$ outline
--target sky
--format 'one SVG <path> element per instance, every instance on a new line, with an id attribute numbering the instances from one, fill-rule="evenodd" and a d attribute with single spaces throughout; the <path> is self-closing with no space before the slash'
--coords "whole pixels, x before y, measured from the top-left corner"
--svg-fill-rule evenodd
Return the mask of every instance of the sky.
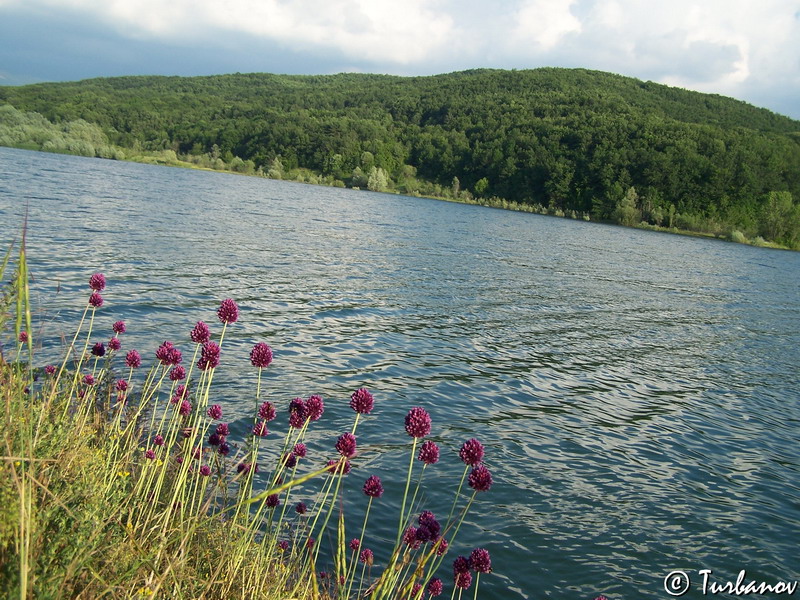
<path id="1" fill-rule="evenodd" d="M 124 75 L 200 75 L 259 72 L 295 74 L 328 74 L 344 72 L 428 75 L 478 68 L 528 69 L 546 66 L 595 69 L 698 91 L 723 94 L 800 120 L 800 0 L 351 0 L 0 0 L 0 86 Z"/>

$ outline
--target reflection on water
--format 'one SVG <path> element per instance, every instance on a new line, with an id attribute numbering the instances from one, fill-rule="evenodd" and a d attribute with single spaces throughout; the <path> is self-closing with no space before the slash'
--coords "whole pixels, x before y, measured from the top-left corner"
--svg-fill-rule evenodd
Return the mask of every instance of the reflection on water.
<path id="1" fill-rule="evenodd" d="M 242 320 L 227 332 L 218 392 L 242 433 L 253 405 L 254 378 L 246 354 L 256 340 L 271 343 L 277 357 L 265 381 L 273 402 L 286 404 L 293 396 L 320 393 L 327 399 L 326 424 L 311 437 L 321 453 L 351 418 L 345 401 L 352 390 L 365 384 L 375 391 L 379 409 L 359 427 L 362 454 L 358 479 L 379 471 L 387 486 L 386 518 L 373 535 L 392 537 L 392 491 L 400 487 L 407 446 L 401 420 L 409 406 L 424 405 L 434 417 L 434 437 L 450 453 L 435 482 L 424 489 L 425 501 L 446 511 L 461 470 L 452 458 L 462 440 L 475 435 L 484 441 L 496 484 L 476 505 L 474 520 L 461 532 L 461 554 L 480 544 L 492 551 L 495 574 L 482 580 L 486 597 L 663 597 L 663 575 L 674 569 L 713 571 L 733 580 L 741 568 L 764 580 L 797 579 L 794 536 L 800 524 L 799 457 L 797 446 L 800 325 L 800 255 L 729 244 L 382 194 L 361 193 L 257 179 L 0 149 L 0 231 L 6 241 L 18 234 L 26 201 L 29 207 L 29 250 L 40 325 L 52 342 L 74 322 L 90 272 L 105 271 L 110 283 L 98 327 L 107 329 L 119 317 L 130 323 L 126 343 L 151 353 L 164 338 L 188 346 L 188 331 L 197 319 L 212 320 L 219 299 L 232 296 L 241 304 Z"/>

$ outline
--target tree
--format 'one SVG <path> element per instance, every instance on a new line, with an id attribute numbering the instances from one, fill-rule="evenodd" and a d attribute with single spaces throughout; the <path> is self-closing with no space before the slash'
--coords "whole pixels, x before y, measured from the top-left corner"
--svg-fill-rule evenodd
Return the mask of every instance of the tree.
<path id="1" fill-rule="evenodd" d="M 762 234 L 766 239 L 776 241 L 786 237 L 793 214 L 793 203 L 791 193 L 784 191 L 781 192 L 773 191 L 768 194 L 765 204 L 762 209 L 761 220 L 761 228 Z"/>
<path id="2" fill-rule="evenodd" d="M 386 190 L 388 187 L 388 178 L 385 170 L 379 167 L 375 167 L 373 166 L 370 171 L 367 184 L 367 188 L 372 191 L 377 191 L 381 192 Z"/>
<path id="3" fill-rule="evenodd" d="M 477 196 L 482 197 L 487 193 L 489 186 L 489 182 L 487 178 L 483 177 L 476 182 L 474 190 Z"/>
<path id="4" fill-rule="evenodd" d="M 614 218 L 617 223 L 628 226 L 632 226 L 641 222 L 641 211 L 638 209 L 637 204 L 639 197 L 634 187 L 630 187 L 623 197 L 618 202 L 614 214 Z"/>

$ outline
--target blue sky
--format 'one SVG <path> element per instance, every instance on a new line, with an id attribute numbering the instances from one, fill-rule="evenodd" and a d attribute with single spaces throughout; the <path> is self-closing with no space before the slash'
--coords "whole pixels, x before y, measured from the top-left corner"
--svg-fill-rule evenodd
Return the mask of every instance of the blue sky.
<path id="1" fill-rule="evenodd" d="M 480 67 L 528 69 L 543 66 L 580 67 L 612 72 L 690 89 L 729 96 L 800 119 L 800 0 L 494 0 L 97 0 L 0 0 L 0 84 L 10 85 L 136 74 L 193 75 L 240 72 L 323 74 L 351 71 L 405 75 L 426 75 Z"/>

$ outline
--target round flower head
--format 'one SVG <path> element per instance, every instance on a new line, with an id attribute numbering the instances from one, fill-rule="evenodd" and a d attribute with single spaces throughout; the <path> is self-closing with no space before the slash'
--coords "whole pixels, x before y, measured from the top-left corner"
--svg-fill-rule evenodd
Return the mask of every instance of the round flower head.
<path id="1" fill-rule="evenodd" d="M 268 433 L 268 429 L 265 421 L 259 421 L 252 427 L 252 432 L 255 437 L 265 437 Z"/>
<path id="2" fill-rule="evenodd" d="M 218 448 L 219 455 L 220 454 L 224 456 L 225 456 L 229 453 L 231 449 L 230 445 L 226 442 L 221 442 Z"/>
<path id="3" fill-rule="evenodd" d="M 260 341 L 253 348 L 250 353 L 251 364 L 256 367 L 261 368 L 265 368 L 269 366 L 273 359 L 273 352 L 269 345 Z"/>
<path id="4" fill-rule="evenodd" d="M 303 502 L 301 501 L 296 504 L 295 508 L 295 512 L 298 514 L 303 515 L 301 514 L 306 514 L 307 510 L 307 505 Z"/>
<path id="5" fill-rule="evenodd" d="M 289 546 L 289 542 L 286 540 L 282 540 L 277 543 L 277 547 L 281 550 L 284 551 L 288 550 Z"/>
<path id="6" fill-rule="evenodd" d="M 126 355 L 126 360 L 125 358 L 126 365 L 130 368 L 138 368 L 141 364 L 141 357 L 138 351 L 134 349 L 129 351 Z"/>
<path id="7" fill-rule="evenodd" d="M 413 599 L 417 598 L 419 597 L 419 593 L 422 588 L 421 584 L 417 582 L 416 581 L 412 587 L 412 591 L 409 597 Z"/>
<path id="8" fill-rule="evenodd" d="M 225 441 L 225 436 L 222 436 L 215 432 L 212 432 L 209 436 L 208 440 L 208 444 L 212 446 L 217 446 Z"/>
<path id="9" fill-rule="evenodd" d="M 97 308 L 101 307 L 103 304 L 103 298 L 99 293 L 95 292 L 90 295 L 89 303 L 92 307 Z"/>
<path id="10" fill-rule="evenodd" d="M 488 491 L 493 483 L 492 477 L 490 472 L 484 465 L 479 465 L 472 470 L 468 477 L 468 482 L 470 487 L 477 491 Z"/>
<path id="11" fill-rule="evenodd" d="M 102 291 L 105 288 L 106 282 L 104 274 L 100 273 L 95 273 L 90 277 L 89 284 L 90 288 L 98 292 Z"/>
<path id="12" fill-rule="evenodd" d="M 217 312 L 218 317 L 221 322 L 228 324 L 236 322 L 238 320 L 239 310 L 237 305 L 234 300 L 229 298 L 222 301 Z"/>
<path id="13" fill-rule="evenodd" d="M 433 597 L 441 595 L 443 591 L 443 583 L 441 579 L 437 577 L 433 577 L 429 582 L 427 586 L 427 591 L 431 598 Z"/>
<path id="14" fill-rule="evenodd" d="M 258 412 L 258 417 L 268 422 L 274 420 L 276 417 L 276 411 L 273 405 L 269 402 L 265 402 L 260 405 Z"/>
<path id="15" fill-rule="evenodd" d="M 436 552 L 437 556 L 443 556 L 447 551 L 449 547 L 449 542 L 443 537 L 441 537 L 435 542 L 436 546 Z"/>
<path id="16" fill-rule="evenodd" d="M 207 415 L 213 420 L 219 420 L 222 416 L 222 410 L 221 406 L 217 404 L 214 404 L 209 407 L 207 411 Z"/>
<path id="17" fill-rule="evenodd" d="M 409 546 L 414 549 L 421 547 L 421 541 L 417 539 L 417 528 L 413 526 L 409 526 L 405 531 L 403 535 L 403 542 Z"/>
<path id="18" fill-rule="evenodd" d="M 416 438 L 420 438 L 429 434 L 431 429 L 431 418 L 426 410 L 420 407 L 414 407 L 409 412 L 405 418 L 405 428 L 408 435 Z"/>
<path id="19" fill-rule="evenodd" d="M 369 414 L 372 410 L 374 406 L 374 396 L 365 388 L 360 388 L 351 395 L 350 406 L 355 412 L 362 414 Z"/>
<path id="20" fill-rule="evenodd" d="M 220 346 L 214 342 L 210 341 L 203 344 L 201 352 L 201 357 L 198 362 L 197 365 L 200 370 L 205 371 L 216 368 L 219 364 L 220 358 Z"/>
<path id="21" fill-rule="evenodd" d="M 429 440 L 423 443 L 420 449 L 418 457 L 419 460 L 427 465 L 435 464 L 439 459 L 440 453 L 438 445 L 434 442 Z"/>
<path id="22" fill-rule="evenodd" d="M 292 453 L 296 455 L 298 458 L 302 458 L 306 456 L 307 450 L 305 443 L 297 443 L 293 448 Z"/>
<path id="23" fill-rule="evenodd" d="M 202 465 L 199 471 L 202 476 L 209 476 L 211 473 L 211 468 L 207 465 Z"/>
<path id="24" fill-rule="evenodd" d="M 459 451 L 459 455 L 462 461 L 466 464 L 474 467 L 480 464 L 484 457 L 484 446 L 476 439 L 472 438 L 464 443 Z"/>
<path id="25" fill-rule="evenodd" d="M 318 395 L 312 395 L 306 400 L 305 405 L 308 417 L 311 421 L 315 421 L 319 420 L 324 412 L 324 405 L 323 398 Z"/>
<path id="26" fill-rule="evenodd" d="M 175 381 L 180 381 L 186 378 L 186 371 L 184 367 L 180 365 L 177 365 L 170 371 L 169 376 L 170 380 Z"/>
<path id="27" fill-rule="evenodd" d="M 19 335 L 18 339 L 20 343 L 26 343 L 28 340 L 28 333 L 24 330 L 19 333 Z"/>
<path id="28" fill-rule="evenodd" d="M 145 456 L 148 460 L 152 460 L 155 459 L 155 452 L 151 449 L 149 449 L 145 451 Z"/>
<path id="29" fill-rule="evenodd" d="M 158 434 L 154 436 L 153 440 L 153 444 L 156 446 L 163 446 L 165 442 L 164 437 L 159 434 Z"/>
<path id="30" fill-rule="evenodd" d="M 225 436 L 231 435 L 230 434 L 229 423 L 219 423 L 216 427 L 215 432 L 220 435 Z"/>
<path id="31" fill-rule="evenodd" d="M 190 333 L 190 337 L 192 341 L 198 344 L 204 344 L 210 340 L 210 331 L 208 325 L 202 321 L 198 321 L 193 329 Z"/>
<path id="32" fill-rule="evenodd" d="M 488 551 L 482 548 L 477 548 L 472 551 L 469 560 L 470 566 L 475 571 L 481 573 L 490 573 L 492 572 L 490 555 Z"/>
<path id="33" fill-rule="evenodd" d="M 418 539 L 425 541 L 435 541 L 440 537 L 441 531 L 441 526 L 431 511 L 423 511 L 420 515 L 418 519 L 419 526 L 417 532 Z"/>
<path id="34" fill-rule="evenodd" d="M 108 341 L 108 345 L 107 343 L 109 349 L 115 351 L 119 350 L 121 347 L 121 343 L 118 337 L 113 337 Z"/>
<path id="35" fill-rule="evenodd" d="M 328 470 L 329 473 L 342 474 L 346 475 L 350 473 L 351 469 L 351 463 L 347 460 L 343 460 L 340 464 L 340 460 L 330 459 L 327 464 Z"/>
<path id="36" fill-rule="evenodd" d="M 192 407 L 191 403 L 187 400 L 183 400 L 181 404 L 179 409 L 179 413 L 183 416 L 187 416 L 191 413 Z"/>
<path id="37" fill-rule="evenodd" d="M 308 416 L 308 411 L 305 402 L 302 398 L 295 398 L 290 402 L 289 409 L 290 414 L 289 423 L 291 427 L 299 429 L 303 427 Z"/>
<path id="38" fill-rule="evenodd" d="M 471 585 L 472 581 L 472 577 L 471 572 L 467 571 L 465 572 L 456 573 L 454 577 L 454 582 L 456 587 L 464 590 L 468 589 Z"/>
<path id="39" fill-rule="evenodd" d="M 374 555 L 371 549 L 365 547 L 360 553 L 359 557 L 359 561 L 364 564 L 368 566 L 372 566 L 374 559 Z"/>
<path id="40" fill-rule="evenodd" d="M 267 507 L 272 508 L 278 507 L 280 503 L 279 494 L 272 494 L 266 497 L 265 502 Z"/>
<path id="41" fill-rule="evenodd" d="M 170 401 L 173 404 L 177 404 L 181 401 L 187 398 L 188 393 L 185 385 L 181 384 L 176 386 L 174 394 Z"/>
<path id="42" fill-rule="evenodd" d="M 124 322 L 125 321 L 118 320 L 120 321 L 116 321 L 112 326 L 112 329 L 115 334 L 121 334 L 126 332 L 126 326 Z"/>
<path id="43" fill-rule="evenodd" d="M 372 498 L 377 498 L 381 497 L 384 492 L 384 487 L 383 489 L 382 483 L 379 477 L 375 475 L 371 475 L 365 482 L 363 488 L 364 494 Z"/>
<path id="44" fill-rule="evenodd" d="M 47 365 L 45 368 L 45 373 L 49 375 L 53 375 L 56 371 L 56 367 L 53 365 Z"/>
<path id="45" fill-rule="evenodd" d="M 102 342 L 98 342 L 92 347 L 91 353 L 95 356 L 99 357 L 103 357 L 106 352 L 104 344 Z"/>
<path id="46" fill-rule="evenodd" d="M 128 381 L 124 379 L 119 379 L 116 383 L 116 390 L 120 392 L 124 392 L 128 390 L 129 385 Z"/>
<path id="47" fill-rule="evenodd" d="M 94 375 L 88 374 L 84 376 L 83 380 L 86 385 L 90 386 L 94 385 L 95 381 Z"/>
<path id="48" fill-rule="evenodd" d="M 360 540 L 356 538 L 353 538 L 349 543 L 349 548 L 354 551 L 358 550 L 360 546 Z"/>
<path id="49" fill-rule="evenodd" d="M 335 446 L 337 451 L 346 458 L 353 458 L 356 454 L 356 439 L 354 435 L 348 432 L 343 434 L 339 437 Z"/>
<path id="50" fill-rule="evenodd" d="M 292 452 L 288 452 L 283 455 L 283 464 L 288 468 L 294 468 L 297 464 L 297 458 Z"/>

